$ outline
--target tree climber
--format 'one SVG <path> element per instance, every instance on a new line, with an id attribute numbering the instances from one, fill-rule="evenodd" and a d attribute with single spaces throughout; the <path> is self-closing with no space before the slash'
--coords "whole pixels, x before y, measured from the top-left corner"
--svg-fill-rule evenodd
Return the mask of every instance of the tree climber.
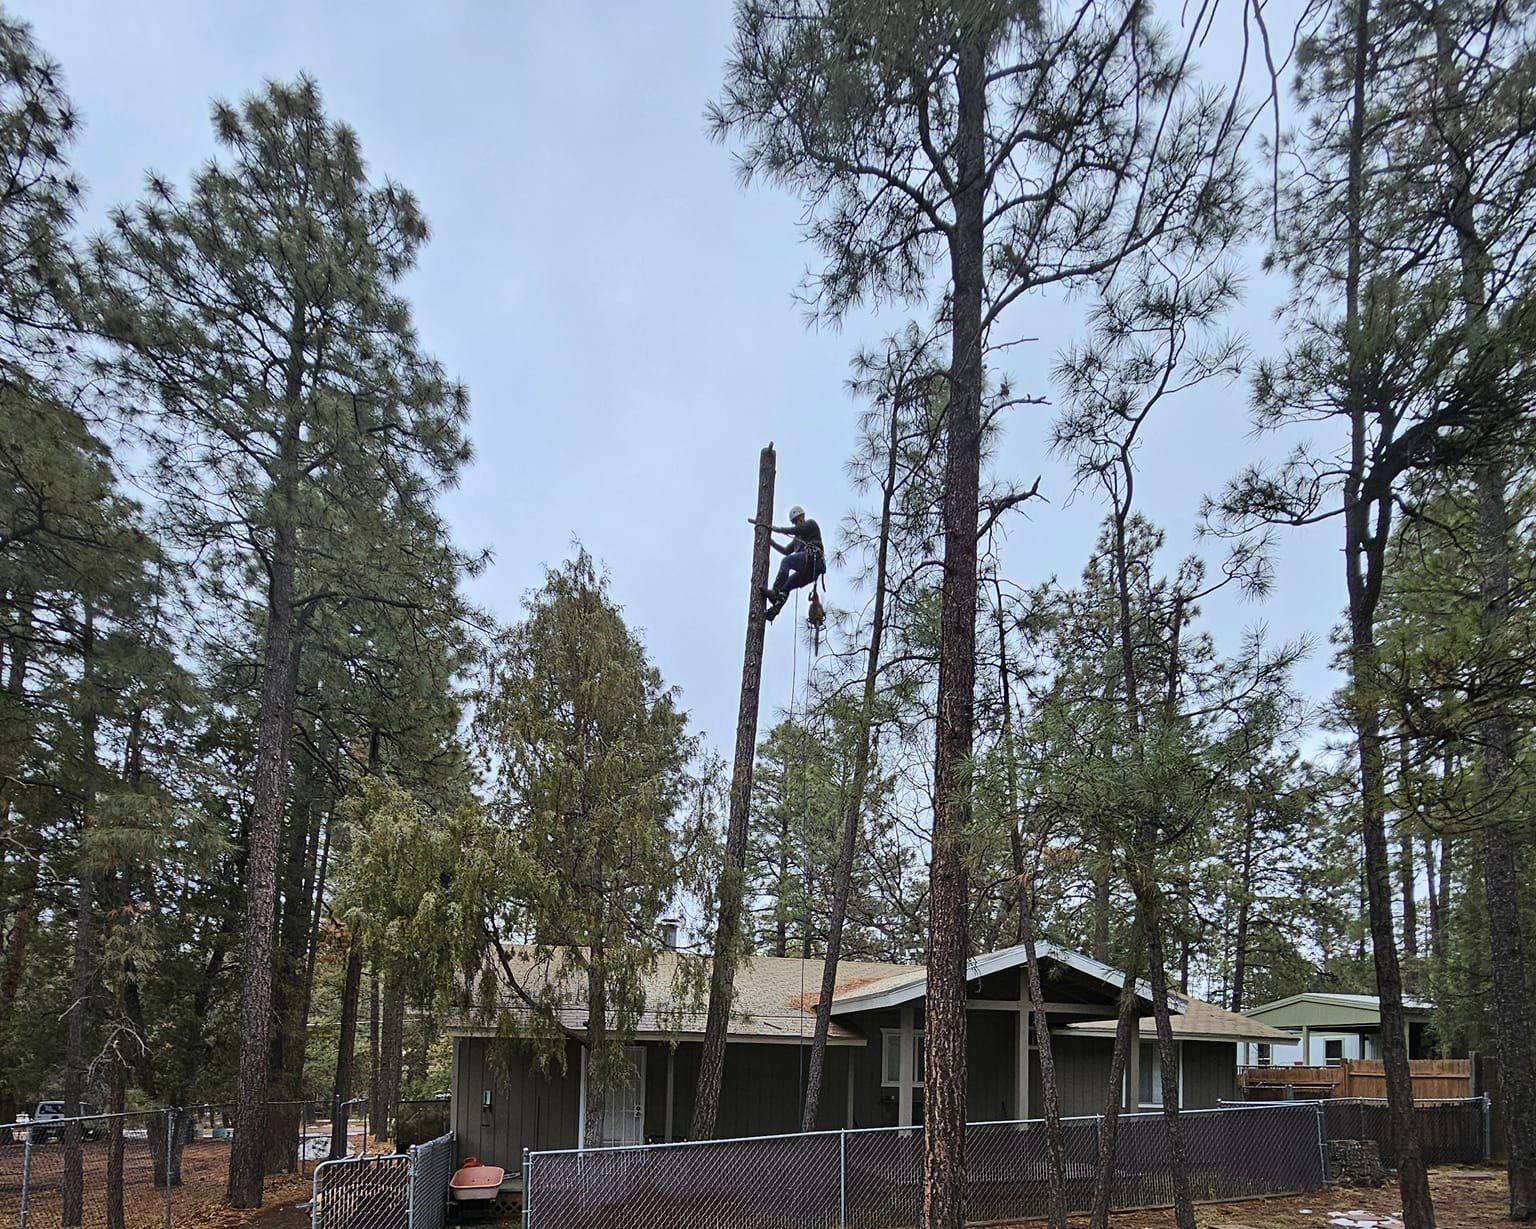
<path id="1" fill-rule="evenodd" d="M 803 507 L 796 505 L 789 510 L 791 525 L 787 527 L 768 526 L 770 533 L 790 535 L 792 540 L 786 546 L 770 540 L 770 545 L 784 556 L 773 586 L 761 589 L 767 602 L 766 619 L 771 622 L 782 608 L 793 590 L 815 582 L 826 570 L 825 557 L 821 533 L 817 522 L 806 517 Z M 757 518 L 749 518 L 749 524 L 758 524 Z"/>

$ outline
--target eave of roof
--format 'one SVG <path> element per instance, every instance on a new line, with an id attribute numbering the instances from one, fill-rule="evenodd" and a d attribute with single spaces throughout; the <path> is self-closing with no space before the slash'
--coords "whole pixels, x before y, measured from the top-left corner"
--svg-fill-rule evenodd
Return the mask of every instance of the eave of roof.
<path id="1" fill-rule="evenodd" d="M 926 966 L 914 965 L 911 970 L 866 984 L 850 994 L 836 994 L 831 1010 L 834 1016 L 898 1006 L 926 996 Z M 1118 990 L 1124 987 L 1124 974 L 1110 966 L 1046 941 L 1037 942 L 1037 958 L 1051 960 Z M 1027 961 L 1024 945 L 1015 945 L 972 958 L 967 964 L 966 981 L 977 980 L 990 974 L 1023 965 Z M 1138 998 L 1150 1004 L 1153 993 L 1145 981 L 1139 981 L 1134 985 Z M 1184 1011 L 1184 1000 L 1169 994 L 1169 1009 L 1177 1014 Z"/>
<path id="2" fill-rule="evenodd" d="M 1246 1009 L 1243 1014 L 1254 1017 L 1266 1012 L 1301 1003 L 1375 1009 L 1379 1014 L 1380 1006 L 1380 996 L 1325 992 L 1302 992 Z M 1423 1000 L 1405 998 L 1401 1004 L 1406 1011 L 1433 1012 L 1433 1004 Z"/>

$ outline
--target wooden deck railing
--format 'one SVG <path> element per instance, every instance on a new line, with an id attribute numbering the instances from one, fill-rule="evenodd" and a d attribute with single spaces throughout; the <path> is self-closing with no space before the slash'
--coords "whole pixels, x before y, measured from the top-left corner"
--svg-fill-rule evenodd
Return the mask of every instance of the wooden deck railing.
<path id="1" fill-rule="evenodd" d="M 1276 1066 L 1244 1068 L 1240 1082 L 1245 1100 L 1300 1100 L 1330 1098 L 1384 1098 L 1386 1094 L 1384 1063 L 1380 1060 L 1343 1060 L 1339 1065 L 1324 1067 Z M 1411 1060 L 1410 1069 L 1415 1101 L 1428 1101 L 1469 1097 L 1473 1095 L 1472 1063 L 1466 1059 Z"/>

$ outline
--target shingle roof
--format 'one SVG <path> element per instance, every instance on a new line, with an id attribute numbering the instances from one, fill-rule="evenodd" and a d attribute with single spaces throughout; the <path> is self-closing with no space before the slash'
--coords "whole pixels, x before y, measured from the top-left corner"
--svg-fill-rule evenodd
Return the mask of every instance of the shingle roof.
<path id="1" fill-rule="evenodd" d="M 823 966 L 822 960 L 752 955 L 745 957 L 737 969 L 730 1035 L 765 1041 L 807 1041 L 814 1030 L 816 1001 L 819 997 Z M 707 984 L 709 958 L 665 951 L 644 984 L 647 1009 L 636 1023 L 636 1035 L 694 1038 L 703 1035 L 708 1004 L 678 997 L 690 971 L 698 984 Z M 886 962 L 839 961 L 838 994 L 896 975 L 910 975 L 913 967 Z M 520 983 L 542 993 L 556 974 L 550 963 L 535 962 L 530 948 L 509 948 L 509 957 Z M 584 1029 L 586 1017 L 580 974 L 567 967 L 562 978 L 569 986 L 563 998 L 572 1005 L 558 1011 L 560 1022 L 569 1028 Z M 832 1021 L 828 1039 L 835 1044 L 863 1045 L 866 1039 L 858 1032 Z M 507 991 L 502 1004 L 514 1018 L 531 1013 Z M 471 1033 L 494 1031 L 465 1018 L 454 1031 Z"/>
<path id="2" fill-rule="evenodd" d="M 1294 1042 L 1294 1035 L 1197 999 L 1180 996 L 1186 1010 L 1171 1015 L 1171 1032 L 1176 1039 L 1197 1040 L 1275 1042 Z M 1065 1027 L 1067 1034 L 1113 1035 L 1117 1023 L 1112 1020 L 1097 1020 L 1071 1024 Z M 1144 1016 L 1140 1021 L 1140 1032 L 1143 1037 L 1156 1036 L 1155 1019 Z"/>
<path id="3" fill-rule="evenodd" d="M 730 1035 L 763 1042 L 808 1040 L 814 1030 L 814 1009 L 821 990 L 822 960 L 753 955 L 745 957 L 737 970 Z M 691 1039 L 703 1035 L 708 1008 L 701 995 L 685 998 L 682 986 L 707 984 L 709 957 L 665 951 L 645 981 L 646 1009 L 636 1024 L 636 1035 Z M 918 964 L 842 960 L 839 965 L 829 1040 L 834 1044 L 865 1045 L 863 1034 L 838 1022 L 835 1016 L 881 1006 L 890 996 L 910 1002 L 926 989 L 926 967 Z M 1179 996 L 1173 1002 L 1173 1035 L 1186 1039 L 1289 1041 L 1293 1035 L 1195 999 Z M 540 993 L 557 973 L 551 961 L 537 962 L 531 948 L 506 949 L 520 983 Z M 580 972 L 567 966 L 560 975 L 567 986 L 559 1019 L 567 1028 L 585 1028 L 584 979 Z M 1121 976 L 1112 969 L 1049 944 L 1041 944 L 1040 956 L 1061 960 L 1116 986 Z M 1023 963 L 1022 949 L 1010 948 L 972 958 L 970 976 Z M 1065 1025 L 1068 1034 L 1113 1034 L 1114 1020 L 1097 1020 Z M 468 1033 L 495 1031 L 466 1017 L 453 1031 Z M 515 1017 L 529 1012 L 506 990 L 503 1006 Z M 1144 1036 L 1155 1032 L 1149 1016 L 1140 1022 Z"/>

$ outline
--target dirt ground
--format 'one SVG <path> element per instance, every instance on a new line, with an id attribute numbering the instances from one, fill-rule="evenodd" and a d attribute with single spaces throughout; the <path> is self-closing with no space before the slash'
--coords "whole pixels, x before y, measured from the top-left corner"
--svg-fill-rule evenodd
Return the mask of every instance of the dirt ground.
<path id="1" fill-rule="evenodd" d="M 1402 1206 L 1394 1182 L 1379 1189 L 1343 1189 L 1300 1196 L 1197 1206 L 1196 1211 L 1199 1229 L 1360 1229 L 1367 1222 L 1374 1222 L 1378 1229 L 1399 1229 Z M 1465 1229 L 1508 1224 L 1508 1184 L 1503 1170 L 1463 1167 L 1443 1167 L 1431 1170 L 1430 1181 L 1439 1229 Z M 1174 1229 L 1172 1210 L 1115 1213 L 1111 1218 L 1112 1229 Z M 1072 1229 L 1086 1229 L 1087 1218 L 1072 1218 Z"/>
<path id="2" fill-rule="evenodd" d="M 221 1205 L 226 1187 L 230 1148 L 228 1140 L 203 1139 L 187 1143 L 181 1159 L 181 1184 L 172 1191 L 173 1225 L 231 1229 L 251 1214 L 230 1212 Z M 123 1205 L 127 1229 L 162 1229 L 165 1191 L 154 1186 L 154 1163 L 144 1139 L 125 1140 Z M 63 1144 L 52 1142 L 34 1148 L 29 1167 L 28 1229 L 57 1229 L 62 1220 Z M 104 1140 L 82 1145 L 83 1181 L 82 1229 L 104 1229 L 107 1221 L 105 1191 L 107 1145 Z M 0 1149 L 0 1224 L 19 1222 L 23 1150 L 18 1144 Z M 308 1199 L 312 1180 L 309 1172 L 299 1175 L 281 1174 L 268 1179 L 266 1201 L 285 1205 Z M 300 1229 L 298 1224 L 270 1229 Z"/>

